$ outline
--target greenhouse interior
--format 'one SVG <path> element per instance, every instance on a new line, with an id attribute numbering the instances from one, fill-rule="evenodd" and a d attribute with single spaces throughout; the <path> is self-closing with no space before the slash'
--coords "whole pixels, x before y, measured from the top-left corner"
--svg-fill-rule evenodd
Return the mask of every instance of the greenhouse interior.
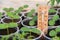
<path id="1" fill-rule="evenodd" d="M 0 40 L 60 40 L 60 0 L 0 0 Z"/>

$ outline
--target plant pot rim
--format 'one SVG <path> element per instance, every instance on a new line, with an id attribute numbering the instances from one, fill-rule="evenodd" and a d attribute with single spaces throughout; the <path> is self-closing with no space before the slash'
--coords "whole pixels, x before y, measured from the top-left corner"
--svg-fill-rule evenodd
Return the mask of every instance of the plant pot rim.
<path id="1" fill-rule="evenodd" d="M 31 19 L 25 19 L 23 20 L 22 20 L 21 24 L 25 27 L 32 28 L 36 28 L 38 26 L 28 26 L 23 23 L 24 21 L 29 20 Z"/>
<path id="2" fill-rule="evenodd" d="M 51 29 L 59 27 L 60 25 L 56 26 L 48 26 L 48 29 Z"/>
<path id="3" fill-rule="evenodd" d="M 19 29 L 20 28 L 16 27 L 17 28 L 15 33 L 12 33 L 8 35 L 0 35 L 0 36 L 4 37 L 8 36 L 9 37 L 17 33 L 18 33 Z"/>
<path id="4" fill-rule="evenodd" d="M 1 20 L 1 22 L 6 23 L 3 21 L 5 18 L 10 19 L 12 18 L 6 17 Z M 19 19 L 21 19 L 16 23 L 20 23 L 22 20 L 21 16 Z"/>
<path id="5" fill-rule="evenodd" d="M 46 36 L 45 34 L 44 37 L 50 40 L 51 40 L 51 38 Z"/>

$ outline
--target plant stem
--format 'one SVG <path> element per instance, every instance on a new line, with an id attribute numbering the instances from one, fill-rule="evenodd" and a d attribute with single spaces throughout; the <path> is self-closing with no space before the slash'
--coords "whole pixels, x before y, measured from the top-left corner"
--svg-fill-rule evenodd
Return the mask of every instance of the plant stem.
<path id="1" fill-rule="evenodd" d="M 30 31 L 30 37 L 31 35 L 31 29 Z"/>
<path id="2" fill-rule="evenodd" d="M 9 34 L 9 31 L 7 27 L 7 34 Z"/>

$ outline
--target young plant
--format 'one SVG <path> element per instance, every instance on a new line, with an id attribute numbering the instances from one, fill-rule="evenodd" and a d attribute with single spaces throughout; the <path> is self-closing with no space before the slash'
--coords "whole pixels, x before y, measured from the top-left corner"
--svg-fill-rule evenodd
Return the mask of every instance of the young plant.
<path id="1" fill-rule="evenodd" d="M 54 26 L 55 22 L 56 21 L 50 20 L 49 23 L 50 26 Z"/>
<path id="2" fill-rule="evenodd" d="M 54 30 L 52 30 L 49 32 L 49 36 L 53 37 L 52 38 L 52 40 L 60 40 L 60 37 L 56 35 L 60 32 L 60 27 L 58 27 Z"/>
<path id="3" fill-rule="evenodd" d="M 9 34 L 9 32 L 8 28 L 14 28 L 18 26 L 18 24 L 16 23 L 3 23 L 5 24 L 0 24 L 0 29 L 7 29 L 7 34 Z"/>
<path id="4" fill-rule="evenodd" d="M 54 26 L 56 20 L 57 21 L 59 19 L 59 15 L 54 15 L 50 21 L 49 20 L 49 25 L 52 26 Z"/>
<path id="5" fill-rule="evenodd" d="M 37 16 L 34 16 L 30 22 L 29 23 L 30 27 L 31 26 L 35 25 L 35 21 L 37 21 Z"/>
<path id="6" fill-rule="evenodd" d="M 25 6 L 19 7 L 16 11 L 15 9 L 15 14 L 18 14 L 24 10 L 24 9 L 30 7 L 27 5 L 23 5 Z"/>
<path id="7" fill-rule="evenodd" d="M 51 8 L 50 10 L 49 8 L 49 13 L 55 13 L 57 11 L 55 9 Z"/>
<path id="8" fill-rule="evenodd" d="M 11 23 L 13 22 L 9 23 L 8 24 L 9 28 L 19 27 L 18 26 L 18 24 L 16 23 Z"/>
<path id="9" fill-rule="evenodd" d="M 37 7 L 41 4 L 39 4 L 37 2 L 36 7 Z"/>
<path id="10" fill-rule="evenodd" d="M 22 6 L 25 8 L 26 8 L 30 7 L 27 5 Z"/>
<path id="11" fill-rule="evenodd" d="M 8 17 L 12 19 L 12 22 L 15 21 L 13 19 L 19 19 L 20 17 L 21 16 L 17 15 L 13 12 L 8 12 L 6 13 Z"/>
<path id="12" fill-rule="evenodd" d="M 9 12 L 14 11 L 14 8 L 10 7 L 12 8 L 3 8 L 4 11 Z"/>
<path id="13" fill-rule="evenodd" d="M 21 17 L 19 15 L 15 15 L 14 12 L 8 12 L 5 14 L 9 15 L 7 16 L 13 19 L 19 19 Z"/>
<path id="14" fill-rule="evenodd" d="M 55 2 L 58 4 L 60 3 L 60 0 L 51 0 L 47 3 L 49 4 L 50 2 L 51 6 L 54 6 Z"/>
<path id="15" fill-rule="evenodd" d="M 32 17 L 35 12 L 35 9 L 32 9 L 31 11 L 27 13 L 27 17 Z"/>
<path id="16" fill-rule="evenodd" d="M 25 27 L 23 27 L 19 30 L 21 31 L 20 35 L 22 38 L 23 39 L 27 39 L 24 37 L 28 34 L 30 34 L 30 37 L 29 35 L 28 39 L 33 39 L 31 38 L 35 36 L 31 35 L 31 33 L 28 32 L 32 32 L 35 33 L 39 35 L 40 33 L 40 31 L 36 28 L 32 28 L 32 29 Z"/>
<path id="17" fill-rule="evenodd" d="M 57 21 L 59 19 L 59 15 L 54 15 L 52 19 L 52 20 Z"/>

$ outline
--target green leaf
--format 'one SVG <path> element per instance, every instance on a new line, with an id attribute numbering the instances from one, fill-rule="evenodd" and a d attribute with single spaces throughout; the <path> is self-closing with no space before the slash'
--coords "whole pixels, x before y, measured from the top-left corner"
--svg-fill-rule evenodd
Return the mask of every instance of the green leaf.
<path id="1" fill-rule="evenodd" d="M 9 8 L 9 11 L 13 11 L 15 9 L 13 8 Z"/>
<path id="2" fill-rule="evenodd" d="M 7 12 L 8 17 L 13 18 L 14 14 L 13 12 Z"/>
<path id="3" fill-rule="evenodd" d="M 60 2 L 60 0 L 56 0 L 57 4 L 59 4 Z"/>
<path id="4" fill-rule="evenodd" d="M 8 24 L 9 28 L 11 28 L 18 27 L 18 24 L 16 23 L 10 23 Z"/>
<path id="5" fill-rule="evenodd" d="M 32 32 L 38 34 L 42 33 L 39 31 L 41 30 L 36 29 L 38 28 L 33 28 L 31 29 L 27 27 L 22 27 L 20 30 L 24 32 L 27 31 L 28 32 Z M 25 32 L 25 34 L 26 34 L 26 33 Z"/>
<path id="6" fill-rule="evenodd" d="M 37 16 L 35 16 L 31 19 L 34 21 L 37 21 Z"/>
<path id="7" fill-rule="evenodd" d="M 5 24 L 0 24 L 0 29 L 4 29 L 8 28 L 8 26 L 5 22 Z"/>
<path id="8" fill-rule="evenodd" d="M 55 13 L 57 11 L 54 9 L 49 9 L 49 13 Z"/>
<path id="9" fill-rule="evenodd" d="M 31 11 L 27 13 L 27 17 L 32 17 L 35 12 L 35 9 L 32 9 Z"/>
<path id="10" fill-rule="evenodd" d="M 8 8 L 3 8 L 4 11 L 8 11 Z"/>
<path id="11" fill-rule="evenodd" d="M 50 0 L 51 4 L 51 6 L 54 6 L 55 2 L 55 0 Z"/>
<path id="12" fill-rule="evenodd" d="M 11 18 L 15 19 L 19 19 L 21 17 L 19 15 L 15 15 Z"/>
<path id="13" fill-rule="evenodd" d="M 24 31 L 30 31 L 30 29 L 26 27 L 23 27 L 19 30 Z"/>
<path id="14" fill-rule="evenodd" d="M 24 5 L 24 8 L 28 8 L 29 6 L 28 5 Z"/>
<path id="15" fill-rule="evenodd" d="M 35 22 L 34 21 L 30 21 L 29 24 L 31 26 L 35 25 Z"/>
<path id="16" fill-rule="evenodd" d="M 18 13 L 22 12 L 23 8 L 24 9 L 23 7 L 19 7 L 18 10 L 15 10 L 15 14 L 20 14 Z"/>
<path id="17" fill-rule="evenodd" d="M 40 4 L 36 4 L 37 8 Z"/>
<path id="18" fill-rule="evenodd" d="M 52 37 L 56 36 L 56 34 L 57 34 L 55 30 L 53 30 L 49 32 L 49 35 Z"/>
<path id="19" fill-rule="evenodd" d="M 56 32 L 60 32 L 60 27 L 58 27 L 54 30 L 56 30 Z"/>
<path id="20" fill-rule="evenodd" d="M 16 40 L 16 37 L 13 37 L 13 40 Z"/>
<path id="21" fill-rule="evenodd" d="M 60 38 L 58 37 L 54 37 L 50 40 L 60 40 Z"/>
<path id="22" fill-rule="evenodd" d="M 31 10 L 32 14 L 35 13 L 35 9 L 33 9 Z"/>
<path id="23" fill-rule="evenodd" d="M 20 10 L 15 10 L 15 13 L 14 11 L 15 15 L 19 14 L 22 10 L 18 9 Z"/>
<path id="24" fill-rule="evenodd" d="M 12 12 L 7 12 L 8 17 L 12 18 L 13 19 L 19 19 L 21 17 L 18 15 L 16 15 Z"/>
<path id="25" fill-rule="evenodd" d="M 56 21 L 50 20 L 49 23 L 50 26 L 54 26 L 55 22 Z"/>
<path id="26" fill-rule="evenodd" d="M 54 15 L 52 19 L 55 21 L 57 21 L 59 19 L 59 15 Z"/>
<path id="27" fill-rule="evenodd" d="M 42 32 L 36 28 L 32 28 L 31 30 L 30 28 L 31 32 L 38 34 L 40 34 Z"/>
<path id="28" fill-rule="evenodd" d="M 32 13 L 30 12 L 28 12 L 27 17 L 31 17 L 32 15 Z"/>

